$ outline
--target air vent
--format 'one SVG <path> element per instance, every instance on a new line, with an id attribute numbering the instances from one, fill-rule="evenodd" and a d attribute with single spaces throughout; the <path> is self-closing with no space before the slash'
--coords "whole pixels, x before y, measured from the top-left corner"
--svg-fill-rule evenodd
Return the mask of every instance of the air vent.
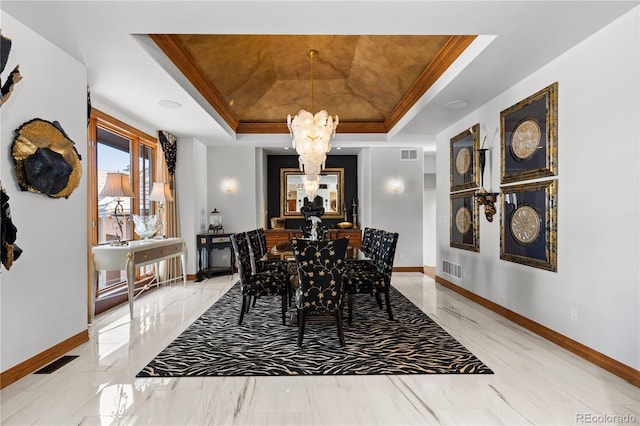
<path id="1" fill-rule="evenodd" d="M 418 159 L 418 155 L 417 150 L 401 150 L 401 154 L 400 159 L 403 160 L 413 161 Z"/>
<path id="2" fill-rule="evenodd" d="M 461 279 L 462 275 L 462 269 L 461 265 L 455 264 L 446 260 L 443 260 L 443 272 L 447 274 L 456 278 Z"/>

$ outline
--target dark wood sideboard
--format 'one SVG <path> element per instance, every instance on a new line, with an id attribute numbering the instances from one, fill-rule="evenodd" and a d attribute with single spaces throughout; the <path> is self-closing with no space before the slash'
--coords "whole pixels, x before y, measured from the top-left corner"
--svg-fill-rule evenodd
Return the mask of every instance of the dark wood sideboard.
<path id="1" fill-rule="evenodd" d="M 278 243 L 289 242 L 292 238 L 296 237 L 300 238 L 302 235 L 301 231 L 296 229 L 267 229 L 265 233 L 267 244 L 269 250 Z M 345 237 L 349 237 L 349 246 L 360 248 L 361 246 L 362 234 L 360 229 L 329 229 L 327 233 L 328 239 L 336 239 Z"/>

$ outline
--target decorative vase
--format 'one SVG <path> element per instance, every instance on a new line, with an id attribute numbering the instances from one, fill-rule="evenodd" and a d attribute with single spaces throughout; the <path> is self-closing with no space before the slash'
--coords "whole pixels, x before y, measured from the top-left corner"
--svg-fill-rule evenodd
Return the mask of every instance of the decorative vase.
<path id="1" fill-rule="evenodd" d="M 480 180 L 481 182 L 479 187 L 484 188 L 483 182 L 485 166 L 486 162 L 486 152 L 489 150 L 485 148 L 482 148 L 478 150 L 479 157 L 480 175 Z"/>
<path id="2" fill-rule="evenodd" d="M 158 230 L 159 224 L 158 216 L 156 215 L 147 216 L 147 217 L 137 215 L 133 215 L 134 229 L 137 235 L 141 238 L 146 240 L 155 235 Z"/>

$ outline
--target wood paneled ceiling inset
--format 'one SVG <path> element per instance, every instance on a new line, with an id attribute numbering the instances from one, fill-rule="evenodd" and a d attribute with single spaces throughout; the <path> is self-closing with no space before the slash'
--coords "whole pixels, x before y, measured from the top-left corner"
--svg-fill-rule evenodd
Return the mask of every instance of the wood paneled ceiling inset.
<path id="1" fill-rule="evenodd" d="M 302 109 L 311 110 L 311 91 L 309 50 L 314 49 L 320 53 L 314 58 L 314 113 L 322 109 L 340 117 L 339 133 L 386 133 L 394 126 L 471 43 L 476 36 L 374 35 L 233 35 L 152 34 L 151 38 L 236 133 L 288 133 L 286 118 L 288 114 L 295 115 Z"/>

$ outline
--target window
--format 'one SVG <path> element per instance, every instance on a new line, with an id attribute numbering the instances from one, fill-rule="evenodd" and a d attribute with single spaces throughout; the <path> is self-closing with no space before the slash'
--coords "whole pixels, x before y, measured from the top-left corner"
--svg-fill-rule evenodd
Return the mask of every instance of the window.
<path id="1" fill-rule="evenodd" d="M 117 201 L 115 197 L 100 196 L 108 172 L 119 172 L 129 175 L 130 183 L 136 197 L 132 199 L 123 197 L 120 201 L 123 207 L 125 219 L 123 223 L 123 240 L 131 240 L 136 238 L 131 218 L 132 214 L 146 215 L 153 214 L 153 204 L 148 200 L 155 170 L 156 147 L 157 143 L 155 138 L 95 109 L 92 109 L 89 127 L 89 200 L 88 213 L 90 217 L 89 246 L 108 243 L 116 238 L 116 223 L 112 217 Z M 95 291 L 96 297 L 95 313 L 99 313 L 127 299 L 126 278 L 126 271 L 100 271 Z M 153 265 L 139 268 L 136 274 L 136 286 L 147 284 L 153 275 Z"/>

